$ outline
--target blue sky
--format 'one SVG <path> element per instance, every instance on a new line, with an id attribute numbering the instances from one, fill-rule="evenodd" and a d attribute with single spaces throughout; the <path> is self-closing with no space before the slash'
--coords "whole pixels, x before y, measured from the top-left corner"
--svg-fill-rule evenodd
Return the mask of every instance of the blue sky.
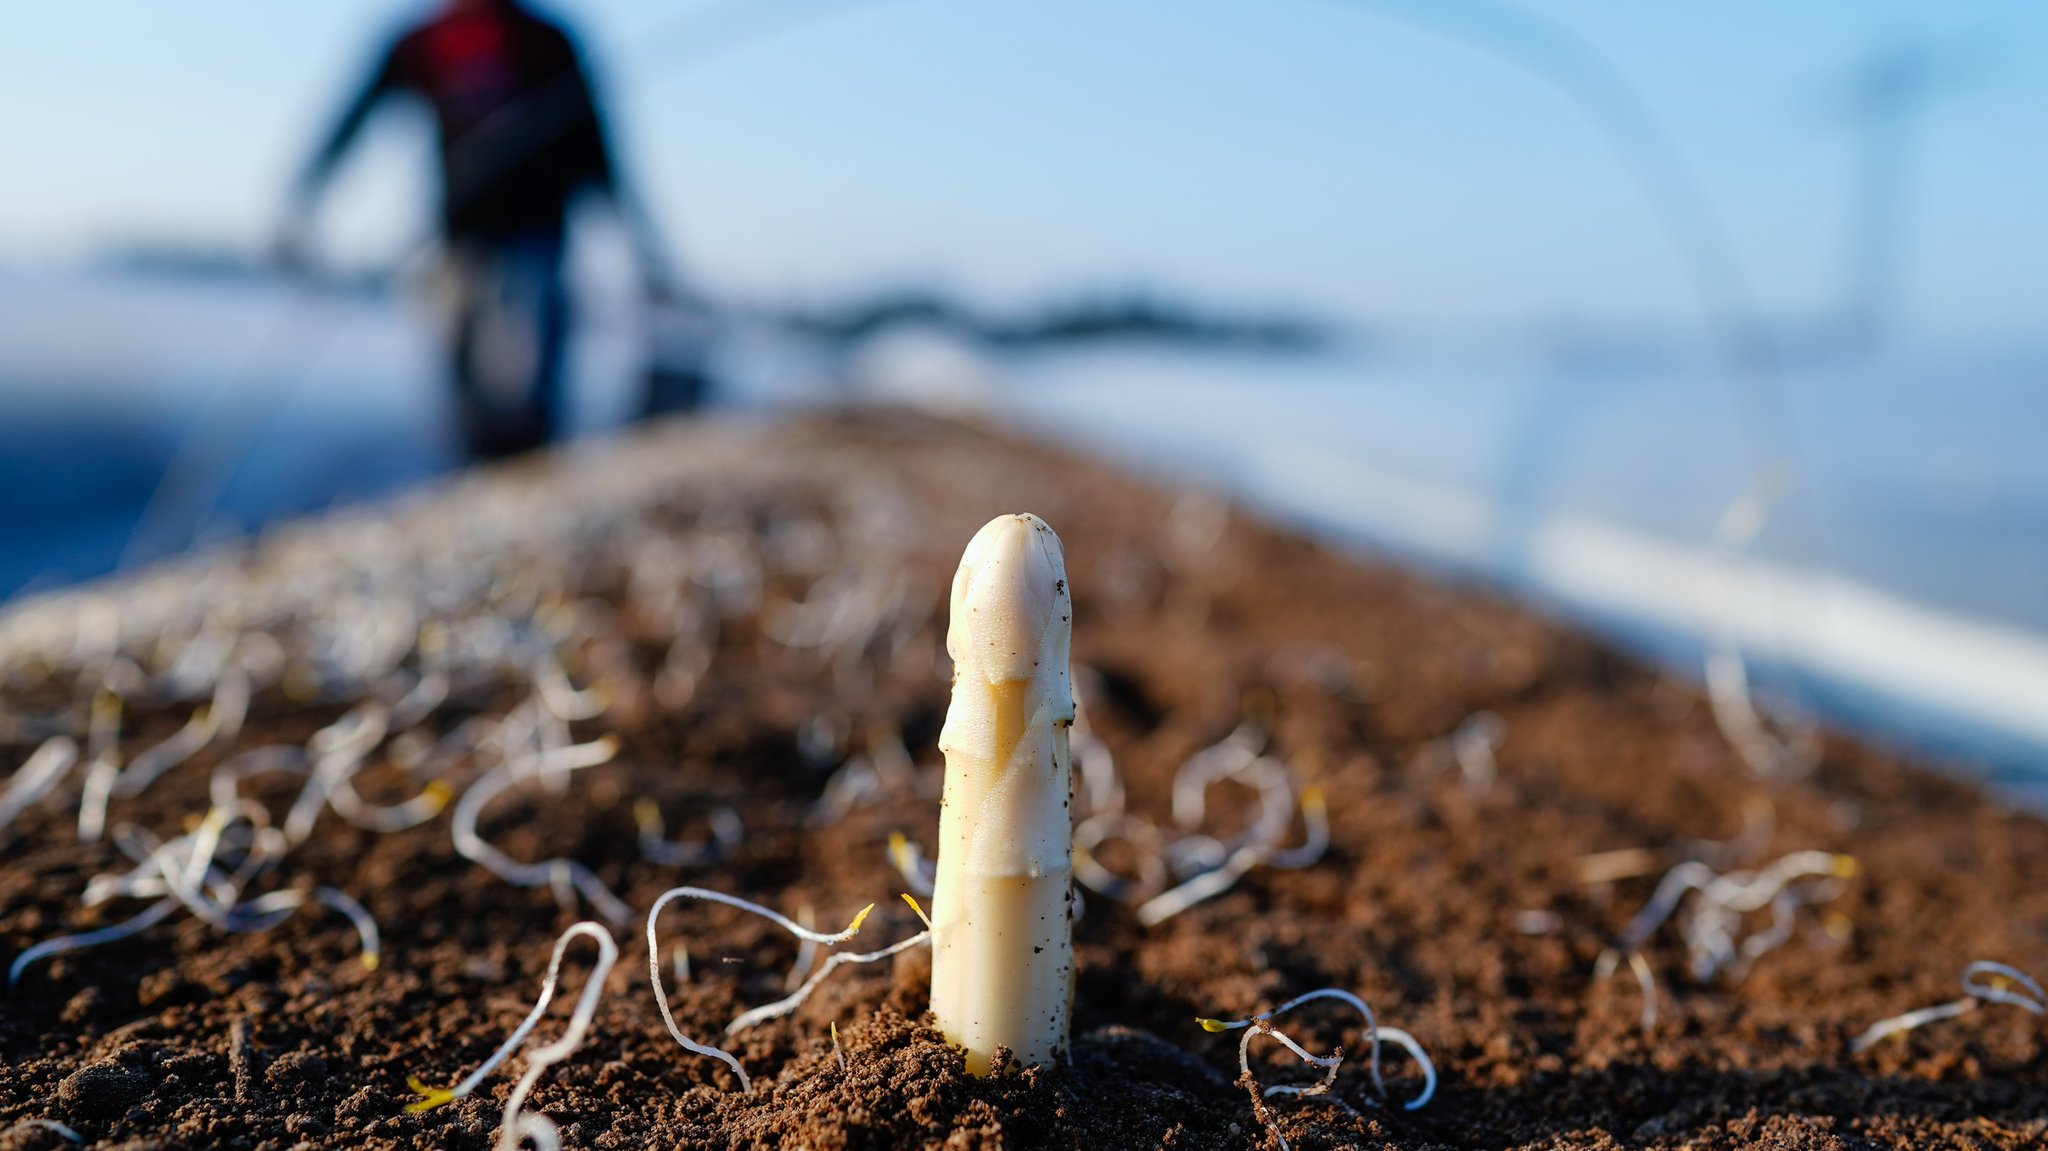
<path id="1" fill-rule="evenodd" d="M 1151 283 L 1227 300 L 1300 304 L 1415 332 L 1498 330 L 1550 320 L 1684 322 L 1696 315 L 1678 260 L 1643 196 L 1579 106 L 1531 72 L 1396 16 L 1427 1 L 1258 0 L 559 0 L 550 7 L 578 22 L 615 103 L 622 145 L 686 264 L 711 287 L 755 296 L 823 297 L 891 281 L 935 280 L 995 302 L 1088 287 Z M 1918 37 L 1974 59 L 1973 77 L 1930 104 L 1913 137 L 1919 153 L 1905 260 L 1907 332 L 1920 343 L 2048 336 L 2048 153 L 2036 141 L 2048 111 L 2048 7 L 2030 4 L 1735 0 L 1710 3 L 1522 3 L 1606 57 L 1665 125 L 1725 221 L 1760 306 L 1781 314 L 1816 314 L 1839 299 L 1853 148 L 1832 106 L 1855 60 L 1875 45 Z M 0 262 L 66 262 L 118 237 L 179 237 L 255 246 L 267 235 L 289 175 L 383 33 L 422 5 L 364 0 L 69 0 L 61 5 L 15 0 L 0 72 Z M 426 221 L 423 125 L 391 115 L 329 201 L 334 247 L 357 253 L 396 253 Z"/>

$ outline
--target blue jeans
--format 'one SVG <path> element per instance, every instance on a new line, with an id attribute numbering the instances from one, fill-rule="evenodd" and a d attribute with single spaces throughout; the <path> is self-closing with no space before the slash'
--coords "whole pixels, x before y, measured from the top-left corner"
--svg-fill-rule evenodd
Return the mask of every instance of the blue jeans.
<path id="1" fill-rule="evenodd" d="M 536 449 L 560 437 L 565 430 L 566 410 L 562 371 L 568 324 L 568 302 L 563 278 L 564 236 L 557 230 L 502 237 L 460 237 L 449 240 L 449 263 L 456 298 L 451 357 L 465 447 L 473 459 L 497 459 Z"/>

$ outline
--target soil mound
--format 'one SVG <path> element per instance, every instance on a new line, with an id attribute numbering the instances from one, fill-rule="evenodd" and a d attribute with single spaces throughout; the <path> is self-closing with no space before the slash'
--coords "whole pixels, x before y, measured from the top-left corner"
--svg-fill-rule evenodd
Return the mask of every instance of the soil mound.
<path id="1" fill-rule="evenodd" d="M 2048 829 L 1966 785 L 1833 735 L 1803 778 L 1759 782 L 1727 747 L 1699 693 L 1513 604 L 1340 554 L 1194 493 L 1167 492 L 1089 461 L 923 417 L 864 414 L 769 426 L 697 425 L 463 480 L 424 499 L 278 532 L 255 549 L 26 604 L 0 619 L 0 763 L 47 768 L 42 795 L 25 766 L 7 789 L 0 946 L 22 971 L 0 1014 L 0 1147 L 60 1147 L 55 1120 L 99 1147 L 489 1148 L 525 1056 L 516 1055 L 465 1099 L 419 1111 L 407 1078 L 447 1087 L 481 1064 L 533 1006 L 556 934 L 580 919 L 605 920 L 621 947 L 585 1043 L 540 1078 L 529 1103 L 571 1148 L 890 1149 L 1350 1148 L 2036 1148 L 2048 1145 L 2048 1072 L 2039 1017 L 1996 1003 L 1851 1052 L 1872 1022 L 1957 997 L 1961 969 L 1979 959 L 2036 967 L 2048 950 Z M 1254 775 L 1223 772 L 1191 834 L 1175 810 L 1175 781 L 1198 752 L 1279 765 L 1288 848 L 1314 837 L 1310 794 L 1326 797 L 1329 846 L 1312 863 L 1267 855 L 1225 891 L 1147 927 L 1133 898 L 1087 892 L 1071 1063 L 975 1080 L 923 1021 L 924 951 L 837 970 L 791 1014 L 726 1038 L 727 1019 L 785 994 L 813 958 L 765 920 L 700 902 L 663 913 L 656 956 L 679 1027 L 732 1053 L 755 1083 L 671 1040 L 652 1001 L 641 916 L 665 888 L 693 883 L 832 928 L 877 905 L 854 947 L 883 947 L 919 930 L 890 841 L 933 842 L 946 582 L 965 539 L 993 513 L 1033 510 L 1060 531 L 1074 588 L 1076 686 L 1125 822 L 1095 843 L 1100 865 L 1150 895 L 1258 825 L 1269 799 Z M 1358 1019 L 1317 1005 L 1278 1022 L 1311 1051 L 1348 1055 L 1327 1094 L 1257 1103 L 1239 1076 L 1239 1033 L 1204 1030 L 1325 986 L 1353 991 L 1428 1050 L 1441 1080 L 1425 1108 L 1418 1065 L 1389 1045 L 1376 1091 Z M 165 890 L 209 829 L 219 843 L 202 886 L 238 909 L 209 923 Z M 1638 917 L 1673 868 L 1691 860 L 1701 885 L 1733 874 L 1712 908 L 1696 884 L 1650 929 Z M 1255 1037 L 1255 1083 L 1308 1085 L 1319 1071 Z M 539 1040 L 558 1036 L 592 961 L 576 943 Z M 32 946 L 151 914 L 159 918 L 126 938 L 43 957 Z M 1595 979 L 1604 952 L 1635 925 L 1640 960 Z M 1756 873 L 1803 851 L 1810 867 L 1766 890 Z M 355 902 L 380 935 L 370 970 Z"/>

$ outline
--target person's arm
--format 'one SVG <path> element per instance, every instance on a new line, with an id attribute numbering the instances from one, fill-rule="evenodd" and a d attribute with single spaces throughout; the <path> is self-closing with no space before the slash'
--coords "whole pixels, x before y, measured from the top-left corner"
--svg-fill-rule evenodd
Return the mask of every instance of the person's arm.
<path id="1" fill-rule="evenodd" d="M 392 45 L 381 58 L 379 64 L 347 104 L 346 109 L 293 182 L 276 247 L 282 261 L 293 266 L 302 262 L 305 237 L 317 199 L 378 103 L 398 86 L 400 42 Z"/>
<path id="2" fill-rule="evenodd" d="M 589 114 L 589 187 L 607 197 L 627 234 L 641 274 L 644 289 L 650 298 L 662 302 L 683 302 L 689 298 L 672 262 L 658 227 L 638 191 L 623 178 L 616 157 L 610 124 L 604 112 L 592 77 L 580 53 L 572 45 L 570 68 Z"/>

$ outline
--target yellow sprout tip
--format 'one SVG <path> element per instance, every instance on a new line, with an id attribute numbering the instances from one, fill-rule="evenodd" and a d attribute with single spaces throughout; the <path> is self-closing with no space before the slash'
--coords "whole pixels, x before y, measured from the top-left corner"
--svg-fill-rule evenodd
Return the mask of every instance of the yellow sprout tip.
<path id="1" fill-rule="evenodd" d="M 637 825 L 644 832 L 659 824 L 660 816 L 658 805 L 650 799 L 640 798 L 634 802 L 632 810 Z"/>
<path id="2" fill-rule="evenodd" d="M 847 929 L 848 933 L 857 932 L 866 918 L 874 910 L 875 904 L 870 903 L 859 911 L 855 916 Z"/>
<path id="3" fill-rule="evenodd" d="M 836 1044 L 839 1040 L 839 1036 L 836 1021 L 832 1021 L 829 1025 L 830 1034 Z"/>
<path id="4" fill-rule="evenodd" d="M 917 900 L 910 893 L 906 892 L 902 894 L 903 900 L 907 903 L 918 917 L 925 925 L 928 930 L 933 928 L 932 922 Z"/>
<path id="5" fill-rule="evenodd" d="M 1859 865 L 1855 857 L 1848 855 L 1837 855 L 1834 859 L 1834 874 L 1845 879 L 1858 873 Z"/>
<path id="6" fill-rule="evenodd" d="M 438 812 L 447 806 L 454 796 L 453 788 L 441 780 L 434 780 L 427 784 L 422 794 L 427 797 L 433 811 Z"/>
<path id="7" fill-rule="evenodd" d="M 451 1089 L 431 1087 L 416 1076 L 407 1076 L 407 1086 L 421 1097 L 405 1106 L 404 1111 L 409 1114 L 418 1114 L 446 1104 L 457 1098 Z"/>
<path id="8" fill-rule="evenodd" d="M 365 952 L 360 955 L 359 960 L 363 968 L 369 971 L 376 971 L 380 963 L 379 954 L 372 952 Z"/>
<path id="9" fill-rule="evenodd" d="M 1308 785 L 1302 790 L 1300 803 L 1303 810 L 1321 813 L 1327 810 L 1325 795 L 1321 787 L 1314 785 Z"/>
<path id="10" fill-rule="evenodd" d="M 605 749 L 607 754 L 616 754 L 622 745 L 621 741 L 615 734 L 606 734 L 596 742 Z"/>
<path id="11" fill-rule="evenodd" d="M 1229 1024 L 1220 1020 L 1204 1017 L 1197 1020 L 1206 1032 L 1219 1033 L 1230 1030 Z"/>
<path id="12" fill-rule="evenodd" d="M 887 850 L 889 857 L 899 868 L 903 866 L 903 861 L 908 848 L 908 842 L 906 837 L 901 831 L 893 831 L 889 834 Z"/>

